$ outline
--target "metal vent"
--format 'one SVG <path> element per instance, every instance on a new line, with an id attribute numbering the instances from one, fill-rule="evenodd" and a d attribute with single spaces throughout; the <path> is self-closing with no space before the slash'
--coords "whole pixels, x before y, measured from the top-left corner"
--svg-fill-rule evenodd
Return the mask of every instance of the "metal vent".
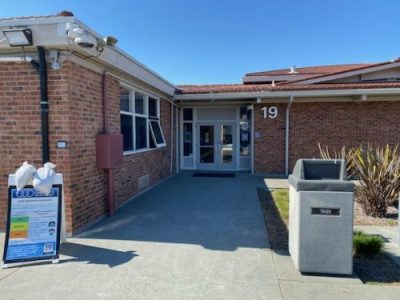
<path id="1" fill-rule="evenodd" d="M 149 187 L 150 181 L 150 174 L 146 174 L 148 175 L 145 175 L 141 177 L 139 177 L 138 182 L 138 189 L 141 190 L 147 187 L 148 185 Z"/>

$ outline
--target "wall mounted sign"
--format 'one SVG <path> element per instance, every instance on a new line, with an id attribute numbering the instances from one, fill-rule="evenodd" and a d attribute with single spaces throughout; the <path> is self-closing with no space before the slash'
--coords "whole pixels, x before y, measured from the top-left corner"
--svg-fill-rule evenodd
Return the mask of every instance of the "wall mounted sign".
<path id="1" fill-rule="evenodd" d="M 340 216 L 340 209 L 336 208 L 314 208 L 314 206 L 311 210 L 311 214 L 314 215 L 332 216 Z"/>
<path id="2" fill-rule="evenodd" d="M 268 106 L 264 106 L 261 110 L 263 113 L 263 118 L 265 119 L 269 118 L 270 119 L 275 119 L 278 115 L 278 111 L 277 107 L 273 106 L 267 107 Z"/>
<path id="3" fill-rule="evenodd" d="M 62 185 L 54 185 L 48 196 L 41 193 L 32 187 L 28 187 L 18 191 L 15 186 L 9 186 L 8 197 L 8 212 L 6 236 L 3 255 L 3 267 L 7 267 L 7 263 L 12 263 L 41 260 L 53 260 L 53 263 L 58 262 L 59 252 L 62 203 Z"/>

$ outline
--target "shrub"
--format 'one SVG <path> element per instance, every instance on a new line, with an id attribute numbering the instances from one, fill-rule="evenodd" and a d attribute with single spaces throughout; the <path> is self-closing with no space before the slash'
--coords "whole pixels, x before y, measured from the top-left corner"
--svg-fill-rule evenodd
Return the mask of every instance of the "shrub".
<path id="1" fill-rule="evenodd" d="M 400 158 L 397 151 L 398 147 L 391 149 L 388 144 L 385 148 L 378 147 L 374 148 L 368 144 L 367 148 L 360 147 L 355 150 L 354 160 L 360 182 L 356 187 L 355 198 L 362 206 L 366 214 L 376 217 L 385 217 L 388 206 L 394 203 L 397 199 L 400 189 Z"/>
<path id="2" fill-rule="evenodd" d="M 359 179 L 359 183 L 356 187 L 355 196 L 355 200 L 360 203 L 365 213 L 370 216 L 379 217 L 385 217 L 388 206 L 393 204 L 397 200 L 400 190 L 400 157 L 398 153 L 398 147 L 390 148 L 389 144 L 385 148 L 377 147 L 375 148 L 369 145 L 365 148 L 361 146 L 354 148 L 347 149 L 343 146 L 340 152 L 335 151 L 331 153 L 327 146 L 323 149 L 318 143 L 321 158 L 326 159 L 345 159 L 349 178 L 354 178 Z"/>
<path id="3" fill-rule="evenodd" d="M 384 242 L 382 238 L 378 236 L 366 234 L 360 231 L 355 231 L 353 237 L 353 250 L 355 255 L 363 255 L 370 256 L 378 254 L 382 252 Z"/>
<path id="4" fill-rule="evenodd" d="M 355 164 L 354 157 L 355 153 L 355 149 L 351 148 L 346 148 L 344 145 L 339 152 L 335 150 L 332 153 L 327 146 L 323 149 L 320 143 L 318 143 L 321 158 L 324 159 L 342 159 L 346 161 L 346 166 L 348 177 L 348 178 L 352 178 L 357 176 L 357 170 Z"/>

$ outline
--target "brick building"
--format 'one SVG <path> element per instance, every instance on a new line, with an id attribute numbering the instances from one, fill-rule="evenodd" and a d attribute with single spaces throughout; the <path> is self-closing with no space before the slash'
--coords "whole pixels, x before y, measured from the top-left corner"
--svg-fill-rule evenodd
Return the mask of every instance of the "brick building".
<path id="1" fill-rule="evenodd" d="M 182 170 L 243 171 L 258 173 L 288 174 L 298 158 L 319 157 L 318 143 L 335 148 L 369 143 L 378 144 L 397 144 L 400 136 L 397 123 L 400 107 L 400 60 L 381 63 L 294 68 L 246 74 L 241 84 L 223 85 L 197 85 L 175 86 L 116 47 L 116 40 L 111 37 L 104 38 L 69 13 L 63 13 L 55 16 L 4 19 L 0 21 L 0 230 L 4 230 L 7 205 L 7 179 L 25 159 L 38 166 L 44 161 L 50 160 L 57 165 L 57 171 L 63 174 L 67 231 L 72 233 L 85 228 L 133 197 L 139 192 Z M 103 136 L 107 136 L 105 144 L 95 143 Z M 105 155 L 107 161 L 98 163 L 100 155 Z"/>

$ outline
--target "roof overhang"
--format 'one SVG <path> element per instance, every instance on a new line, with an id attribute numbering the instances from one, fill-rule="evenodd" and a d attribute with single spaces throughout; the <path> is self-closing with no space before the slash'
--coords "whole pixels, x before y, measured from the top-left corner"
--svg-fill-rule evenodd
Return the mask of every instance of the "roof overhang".
<path id="1" fill-rule="evenodd" d="M 148 84 L 170 96 L 173 96 L 176 90 L 175 86 L 160 75 L 144 65 L 118 47 L 105 46 L 103 51 L 100 56 L 90 52 L 95 50 L 86 50 L 70 42 L 66 34 L 68 23 L 77 24 L 96 38 L 102 40 L 104 36 L 99 34 L 75 17 L 50 16 L 52 17 L 41 17 L 6 19 L 0 20 L 0 55 L 9 53 L 10 49 L 15 52 L 15 48 L 11 49 L 7 42 L 3 37 L 3 30 L 23 28 L 28 28 L 32 30 L 33 40 L 33 46 L 24 48 L 27 52 L 36 48 L 37 45 L 43 46 L 49 49 L 57 49 L 68 50 L 80 53 L 90 58 L 87 60 L 94 60 L 105 65 L 110 69 L 115 68 Z"/>
<path id="2" fill-rule="evenodd" d="M 216 93 L 194 94 L 180 94 L 174 96 L 174 100 L 179 101 L 193 101 L 216 100 L 236 100 L 266 98 L 283 98 L 292 96 L 295 97 L 338 97 L 370 95 L 379 96 L 396 95 L 400 95 L 400 88 L 380 88 L 376 89 L 352 89 L 330 90 L 285 91 L 274 91 L 254 92 L 232 93 Z"/>

